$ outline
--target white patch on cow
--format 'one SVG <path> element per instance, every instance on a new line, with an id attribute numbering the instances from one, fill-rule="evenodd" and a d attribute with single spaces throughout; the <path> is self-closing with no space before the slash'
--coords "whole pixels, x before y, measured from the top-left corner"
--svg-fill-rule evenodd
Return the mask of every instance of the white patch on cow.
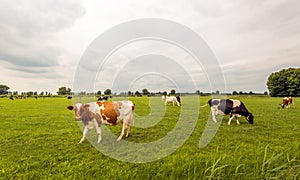
<path id="1" fill-rule="evenodd" d="M 99 115 L 100 110 L 99 105 L 95 102 L 91 102 L 86 104 L 89 105 L 89 111 L 93 112 L 94 113 L 98 113 Z"/>
<path id="2" fill-rule="evenodd" d="M 100 105 L 96 105 L 100 108 L 98 109 L 101 110 L 105 110 L 104 104 L 103 104 L 99 107 L 99 106 Z"/>
<path id="3" fill-rule="evenodd" d="M 233 102 L 233 108 L 237 107 L 241 105 L 241 102 L 238 100 L 229 99 Z"/>
<path id="4" fill-rule="evenodd" d="M 79 110 L 81 108 L 82 104 L 83 103 L 76 103 L 74 106 Z"/>

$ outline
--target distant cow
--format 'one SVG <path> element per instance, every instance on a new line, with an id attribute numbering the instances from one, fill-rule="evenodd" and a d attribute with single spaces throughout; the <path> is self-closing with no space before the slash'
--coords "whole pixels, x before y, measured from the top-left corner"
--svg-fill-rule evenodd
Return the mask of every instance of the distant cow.
<path id="1" fill-rule="evenodd" d="M 98 101 L 103 101 L 103 100 L 107 101 L 109 97 L 110 96 L 99 96 L 98 99 Z"/>
<path id="2" fill-rule="evenodd" d="M 163 101 L 165 101 L 165 105 L 169 104 L 167 103 L 172 103 L 174 107 L 175 103 L 177 106 L 180 106 L 180 99 L 179 95 L 177 100 L 177 97 L 173 96 L 167 96 L 163 95 L 162 98 Z M 179 98 L 179 102 L 178 100 Z"/>
<path id="3" fill-rule="evenodd" d="M 98 135 L 98 143 L 100 143 L 102 139 L 101 136 L 101 125 L 102 123 L 111 125 L 115 125 L 122 120 L 123 124 L 122 131 L 120 135 L 116 141 L 120 141 L 122 138 L 126 129 L 127 129 L 126 137 L 130 136 L 130 125 L 134 122 L 133 115 L 134 105 L 132 101 L 116 101 L 112 102 L 91 102 L 86 104 L 78 103 L 73 106 L 66 107 L 70 110 L 74 109 L 75 113 L 75 120 L 82 120 L 85 127 L 83 132 L 83 136 L 79 143 L 83 142 L 89 130 L 95 127 L 97 131 Z"/>
<path id="4" fill-rule="evenodd" d="M 284 97 L 281 104 L 280 103 L 281 107 L 281 108 L 285 108 L 283 107 L 289 108 L 291 103 L 294 107 L 294 105 L 293 98 L 291 97 Z"/>
<path id="5" fill-rule="evenodd" d="M 72 96 L 68 96 L 67 99 L 72 99 Z"/>
<path id="6" fill-rule="evenodd" d="M 213 121 L 217 122 L 215 116 L 218 115 L 226 115 L 230 114 L 230 118 L 228 122 L 228 125 L 230 125 L 231 121 L 235 116 L 238 124 L 240 124 L 238 120 L 239 117 L 244 116 L 245 116 L 247 121 L 251 124 L 255 123 L 254 122 L 254 118 L 253 114 L 248 111 L 243 103 L 244 102 L 242 102 L 238 100 L 226 99 L 210 99 L 208 102 L 208 103 L 211 108 L 211 110 Z"/>

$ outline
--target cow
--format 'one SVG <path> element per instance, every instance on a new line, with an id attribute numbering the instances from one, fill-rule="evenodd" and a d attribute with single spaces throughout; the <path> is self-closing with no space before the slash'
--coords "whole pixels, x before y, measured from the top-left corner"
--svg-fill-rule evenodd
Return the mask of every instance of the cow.
<path id="1" fill-rule="evenodd" d="M 72 96 L 67 96 L 67 99 L 72 99 Z"/>
<path id="2" fill-rule="evenodd" d="M 121 133 L 117 139 L 117 142 L 121 140 L 127 128 L 127 132 L 126 137 L 129 137 L 130 133 L 130 126 L 134 121 L 133 117 L 134 105 L 132 101 L 124 100 L 125 101 L 102 102 L 92 102 L 84 104 L 80 103 L 77 103 L 73 106 L 68 106 L 67 109 L 75 111 L 75 120 L 79 121 L 81 120 L 85 126 L 81 140 L 80 139 L 79 144 L 83 142 L 89 130 L 95 127 L 97 131 L 98 135 L 98 143 L 100 143 L 102 139 L 101 136 L 101 124 L 116 125 L 122 121 L 123 125 Z"/>
<path id="3" fill-rule="evenodd" d="M 173 107 L 176 103 L 177 106 L 180 106 L 180 103 L 175 96 L 169 96 L 163 95 L 162 98 L 163 101 L 165 101 L 165 105 L 167 105 L 169 103 L 173 103 Z M 178 95 L 179 99 L 180 101 L 180 98 Z"/>
<path id="4" fill-rule="evenodd" d="M 280 103 L 281 108 L 285 108 L 283 107 L 289 108 L 291 103 L 294 107 L 294 104 L 293 99 L 290 95 L 289 97 L 284 97 L 281 104 Z"/>
<path id="5" fill-rule="evenodd" d="M 110 96 L 99 96 L 98 99 L 98 101 L 103 101 L 103 100 L 107 101 L 109 97 Z"/>
<path id="6" fill-rule="evenodd" d="M 208 102 L 208 103 L 211 108 L 212 118 L 214 122 L 217 122 L 215 116 L 218 115 L 226 115 L 230 114 L 230 118 L 228 122 L 228 125 L 230 125 L 231 121 L 235 116 L 238 124 L 240 124 L 238 120 L 239 117 L 244 116 L 249 123 L 252 124 L 254 123 L 254 117 L 252 113 L 250 113 L 242 102 L 238 100 L 228 99 L 210 99 Z"/>

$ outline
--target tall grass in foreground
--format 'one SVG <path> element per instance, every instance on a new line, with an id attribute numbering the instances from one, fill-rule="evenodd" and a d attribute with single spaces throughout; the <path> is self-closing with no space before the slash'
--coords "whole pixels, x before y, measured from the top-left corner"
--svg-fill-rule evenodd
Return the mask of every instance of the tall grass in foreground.
<path id="1" fill-rule="evenodd" d="M 234 97 L 243 101 L 248 109 L 255 115 L 255 124 L 251 125 L 241 117 L 241 125 L 237 125 L 233 120 L 231 126 L 227 126 L 228 116 L 224 118 L 216 135 L 208 145 L 201 149 L 199 147 L 199 140 L 209 116 L 209 107 L 201 108 L 198 120 L 195 128 L 189 139 L 171 155 L 157 161 L 146 163 L 128 163 L 119 161 L 104 155 L 96 149 L 87 141 L 82 144 L 78 145 L 82 133 L 74 119 L 74 114 L 65 108 L 72 103 L 72 100 L 58 98 L 30 99 L 11 101 L 7 99 L 0 99 L 0 179 L 299 179 L 300 163 L 299 147 L 300 127 L 299 119 L 300 115 L 300 109 L 297 105 L 300 99 L 295 98 L 296 108 L 288 109 L 277 109 L 281 98 L 257 97 Z M 131 137 L 126 140 L 138 143 L 154 141 L 166 135 L 176 124 L 181 107 L 168 106 L 163 119 L 156 125 L 150 128 L 138 128 L 132 127 Z M 148 115 L 150 109 L 147 97 L 130 98 L 136 105 L 136 113 L 141 117 Z M 110 127 L 112 132 L 118 134 L 122 126 Z M 186 102 L 198 97 L 189 97 L 182 97 L 183 107 Z M 201 106 L 206 102 L 210 97 L 200 97 Z M 91 137 L 95 131 L 91 131 Z M 102 140 L 106 138 L 105 133 Z M 136 117 L 135 121 L 140 120 Z"/>

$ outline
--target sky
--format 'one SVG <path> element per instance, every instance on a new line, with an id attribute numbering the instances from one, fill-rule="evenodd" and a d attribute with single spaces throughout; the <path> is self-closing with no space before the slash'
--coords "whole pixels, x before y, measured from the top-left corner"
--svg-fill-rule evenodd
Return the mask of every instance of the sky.
<path id="1" fill-rule="evenodd" d="M 267 92 L 266 82 L 269 75 L 282 69 L 291 67 L 300 68 L 300 1 L 294 0 L 262 0 L 242 1 L 219 0 L 205 1 L 193 0 L 189 1 L 183 0 L 148 1 L 130 0 L 115 1 L 93 0 L 65 0 L 61 1 L 49 0 L 0 0 L 0 83 L 9 86 L 11 91 L 25 92 L 30 91 L 57 93 L 59 87 L 65 86 L 80 91 L 103 91 L 109 88 L 115 92 L 140 91 L 145 88 L 151 91 L 169 91 L 174 88 L 179 92 L 193 92 L 197 89 L 203 92 L 209 92 L 219 90 L 229 92 L 237 91 L 250 92 Z M 213 65 L 220 69 L 218 80 L 211 76 L 212 69 L 200 58 L 197 63 L 192 53 L 180 44 L 175 44 L 165 39 L 150 39 L 144 38 L 125 43 L 117 47 L 107 55 L 105 60 L 97 58 L 106 48 L 105 43 L 109 44 L 115 42 L 118 38 L 129 37 L 120 30 L 118 35 L 111 37 L 103 43 L 99 37 L 124 23 L 146 18 L 153 18 L 166 20 L 186 27 L 198 35 L 209 48 L 209 52 L 202 49 L 204 53 L 212 52 L 216 61 L 212 60 Z M 195 40 L 172 29 L 169 33 L 188 42 Z M 151 27 L 145 31 L 150 32 L 163 27 Z M 92 56 L 94 62 L 86 61 Z M 89 52 L 95 52 L 95 56 L 90 55 Z M 99 46 L 92 46 L 98 42 Z"/>

